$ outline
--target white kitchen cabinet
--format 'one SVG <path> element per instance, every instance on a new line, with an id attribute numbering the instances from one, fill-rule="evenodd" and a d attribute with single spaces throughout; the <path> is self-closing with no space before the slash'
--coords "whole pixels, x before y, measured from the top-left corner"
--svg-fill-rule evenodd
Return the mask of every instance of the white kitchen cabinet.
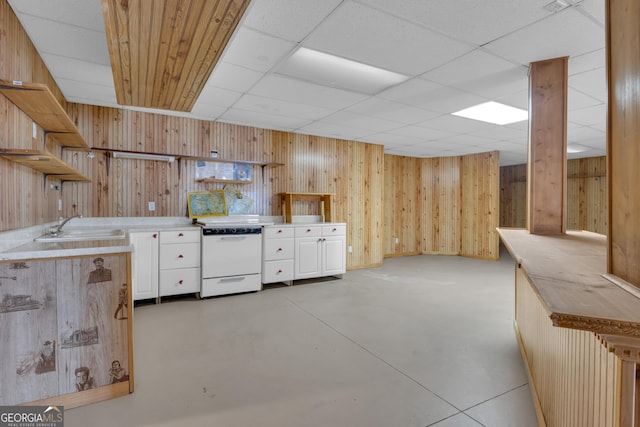
<path id="1" fill-rule="evenodd" d="M 132 272 L 133 280 L 132 289 L 133 301 L 155 298 L 158 303 L 160 297 L 165 296 L 199 292 L 201 279 L 200 270 L 200 229 L 188 230 L 179 230 L 155 231 L 148 232 L 136 231 L 129 233 L 129 241 L 135 247 L 132 256 Z"/>
<path id="2" fill-rule="evenodd" d="M 200 229 L 196 230 L 160 231 L 159 270 L 159 297 L 165 296 L 199 292 L 201 280 L 200 267 Z"/>
<path id="3" fill-rule="evenodd" d="M 290 284 L 294 277 L 294 228 L 290 226 L 275 225 L 277 226 L 268 226 L 264 228 L 263 237 L 263 255 L 262 278 L 262 283 L 271 283 L 284 282 Z"/>
<path id="4" fill-rule="evenodd" d="M 337 224 L 325 224 L 296 226 L 294 232 L 295 236 L 294 241 L 295 250 L 294 261 L 294 280 L 343 274 L 346 270 L 346 224 Z"/>
<path id="5" fill-rule="evenodd" d="M 159 231 L 154 231 L 150 232 L 129 232 L 129 241 L 134 247 L 131 257 L 132 261 L 132 296 L 134 301 L 143 299 L 158 298 L 159 294 Z"/>

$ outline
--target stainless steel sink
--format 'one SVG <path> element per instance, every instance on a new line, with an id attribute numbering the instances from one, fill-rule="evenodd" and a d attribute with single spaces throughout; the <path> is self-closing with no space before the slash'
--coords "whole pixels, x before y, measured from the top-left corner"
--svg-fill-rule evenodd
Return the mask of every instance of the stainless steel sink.
<path id="1" fill-rule="evenodd" d="M 54 242 L 77 241 L 106 240 L 123 239 L 127 236 L 123 229 L 94 229 L 88 228 L 86 229 L 67 229 L 56 235 L 45 234 L 35 238 L 35 241 L 42 242 Z"/>

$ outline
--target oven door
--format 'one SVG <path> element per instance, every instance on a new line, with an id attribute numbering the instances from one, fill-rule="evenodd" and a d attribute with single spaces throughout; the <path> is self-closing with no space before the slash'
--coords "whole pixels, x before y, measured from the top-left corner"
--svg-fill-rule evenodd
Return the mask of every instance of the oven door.
<path id="1" fill-rule="evenodd" d="M 202 277 L 206 278 L 255 274 L 261 272 L 261 257 L 262 243 L 261 234 L 225 234 L 221 235 L 202 235 Z"/>

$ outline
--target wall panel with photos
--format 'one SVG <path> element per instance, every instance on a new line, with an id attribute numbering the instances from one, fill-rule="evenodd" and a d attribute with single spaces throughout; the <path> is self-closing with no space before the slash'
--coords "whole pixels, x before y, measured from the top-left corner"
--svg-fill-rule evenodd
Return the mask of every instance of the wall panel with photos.
<path id="1" fill-rule="evenodd" d="M 11 405 L 41 401 L 64 406 L 68 408 L 100 400 L 97 394 L 110 395 L 99 390 L 116 385 L 126 393 L 132 390 L 132 367 L 130 309 L 127 275 L 128 267 L 127 254 L 116 254 L 53 260 L 32 260 L 0 263 L 1 302 L 0 309 L 0 339 L 5 344 L 0 351 L 0 375 L 3 379 L 0 389 L 0 405 Z M 121 384 L 130 382 L 131 387 Z"/>

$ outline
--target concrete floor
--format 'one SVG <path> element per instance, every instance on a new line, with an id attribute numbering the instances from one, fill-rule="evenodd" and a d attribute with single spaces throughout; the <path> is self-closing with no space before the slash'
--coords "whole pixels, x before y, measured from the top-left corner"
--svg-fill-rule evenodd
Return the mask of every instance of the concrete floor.
<path id="1" fill-rule="evenodd" d="M 271 286 L 261 292 L 199 300 L 189 297 L 165 301 L 160 305 L 137 305 L 134 311 L 135 394 L 65 411 L 65 427 L 108 426 L 157 426 L 364 427 L 537 426 L 532 399 L 513 328 L 514 306 L 514 264 L 504 250 L 499 263 L 458 257 L 420 256 L 385 259 L 383 267 L 347 272 L 341 280 L 305 281 L 290 287 Z"/>

